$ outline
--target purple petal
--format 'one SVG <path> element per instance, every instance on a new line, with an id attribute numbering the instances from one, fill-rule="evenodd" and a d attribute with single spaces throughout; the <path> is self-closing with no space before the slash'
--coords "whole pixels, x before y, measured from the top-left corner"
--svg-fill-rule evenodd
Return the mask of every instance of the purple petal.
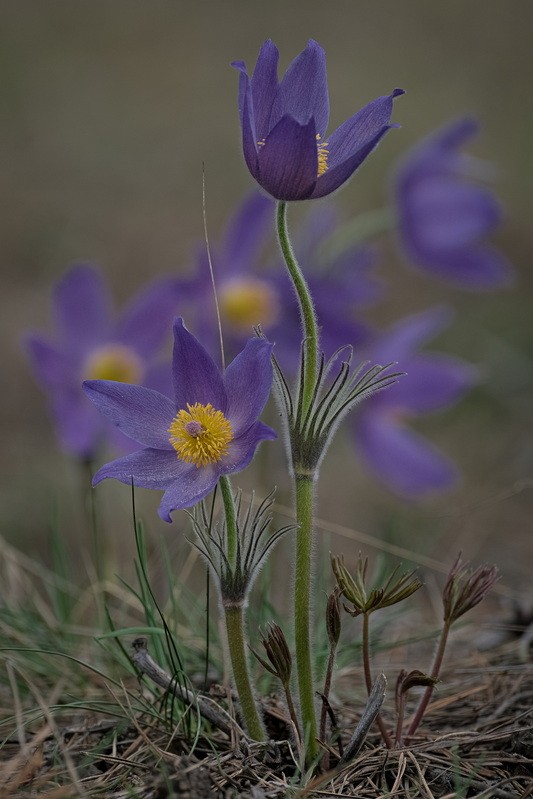
<path id="1" fill-rule="evenodd" d="M 483 236 L 491 232 L 501 221 L 501 209 L 493 195 L 481 187 L 469 185 L 459 181 L 454 177 L 437 175 L 423 178 L 407 190 L 405 200 L 399 195 L 399 207 L 403 212 L 400 218 L 404 236 L 416 248 L 441 252 L 452 251 L 476 242 Z"/>
<path id="2" fill-rule="evenodd" d="M 105 380 L 90 380 L 83 383 L 84 391 L 101 413 L 130 438 L 147 447 L 166 450 L 173 449 L 169 439 L 168 429 L 176 413 L 172 400 L 155 391 L 141 386 Z"/>
<path id="3" fill-rule="evenodd" d="M 479 132 L 479 123 L 474 118 L 468 117 L 462 117 L 449 123 L 435 133 L 426 138 L 419 146 L 447 151 L 455 150 L 462 146 L 467 140 Z"/>
<path id="4" fill-rule="evenodd" d="M 52 397 L 51 404 L 53 416 L 60 444 L 63 450 L 83 459 L 93 458 L 103 433 L 103 427 L 102 420 L 78 386 L 74 389 L 55 393 Z"/>
<path id="5" fill-rule="evenodd" d="M 249 464 L 253 457 L 258 444 L 263 440 L 275 440 L 278 436 L 273 429 L 261 422 L 256 422 L 244 433 L 240 437 L 233 440 L 229 446 L 228 454 L 221 459 L 220 466 L 220 474 L 226 474 L 241 471 Z"/>
<path id="6" fill-rule="evenodd" d="M 224 377 L 224 381 L 228 399 L 227 412 L 227 417 L 231 424 L 236 438 L 256 421 L 263 410 L 269 396 L 272 384 L 272 368 L 271 357 L 273 345 L 263 339 L 255 338 L 249 340 L 244 349 L 227 368 Z"/>
<path id="7" fill-rule="evenodd" d="M 189 468 L 184 469 L 179 479 L 167 488 L 158 509 L 159 516 L 165 521 L 170 523 L 172 520 L 170 514 L 173 510 L 191 507 L 205 497 L 216 485 L 220 477 L 220 473 L 216 466 L 198 468 L 194 465 L 183 464 Z"/>
<path id="8" fill-rule="evenodd" d="M 57 321 L 61 334 L 73 350 L 82 351 L 91 345 L 108 338 L 110 311 L 110 301 L 105 283 L 99 271 L 90 265 L 79 265 L 70 269 L 56 285 L 54 297 Z"/>
<path id="9" fill-rule="evenodd" d="M 312 198 L 315 199 L 325 196 L 335 191 L 349 179 L 375 148 L 386 133 L 397 125 L 390 125 L 382 128 L 378 134 L 369 142 L 351 156 L 336 166 L 337 167 L 330 168 L 318 178 L 316 186 L 312 194 Z"/>
<path id="10" fill-rule="evenodd" d="M 272 41 L 268 40 L 262 45 L 250 83 L 252 95 L 256 131 L 258 140 L 265 138 L 271 127 L 269 122 L 273 105 L 278 88 L 278 79 L 277 75 L 279 55 L 278 50 Z"/>
<path id="11" fill-rule="evenodd" d="M 390 391 L 383 392 L 380 396 L 381 404 L 418 414 L 429 413 L 449 406 L 454 403 L 477 382 L 478 372 L 475 367 L 459 359 L 438 352 L 414 357 L 410 362 L 398 364 L 400 369 L 405 369 L 406 373 Z"/>
<path id="12" fill-rule="evenodd" d="M 258 180 L 258 138 L 255 123 L 252 94 L 250 82 L 244 62 L 236 61 L 231 64 L 239 71 L 239 104 L 243 143 L 243 153 L 248 168 L 256 180 Z"/>
<path id="13" fill-rule="evenodd" d="M 172 322 L 176 314 L 176 307 L 180 298 L 180 284 L 178 280 L 171 278 L 167 278 L 155 282 L 147 287 L 133 300 L 122 314 L 116 325 L 115 334 L 116 340 L 133 347 L 142 358 L 149 358 L 155 354 L 167 336 L 170 337 Z"/>
<path id="14" fill-rule="evenodd" d="M 326 70 L 325 51 L 313 40 L 309 40 L 307 47 L 295 58 L 288 68 L 281 82 L 273 106 L 269 125 L 270 131 L 285 116 L 289 115 L 295 119 L 302 125 L 307 124 L 311 118 L 315 120 L 315 132 L 323 136 L 327 128 L 329 117 L 329 101 Z"/>
<path id="15" fill-rule="evenodd" d="M 393 108 L 393 99 L 405 93 L 402 89 L 395 89 L 390 95 L 379 97 L 365 106 L 328 136 L 329 152 L 329 168 L 325 175 L 347 160 L 352 158 L 361 151 L 369 152 L 368 148 L 373 149 L 379 140 L 390 127 L 390 119 Z"/>
<path id="16" fill-rule="evenodd" d="M 72 361 L 61 351 L 55 346 L 39 335 L 30 335 L 24 343 L 34 374 L 43 388 L 48 389 L 53 389 L 70 386 L 79 379 L 78 370 L 73 365 Z"/>
<path id="17" fill-rule="evenodd" d="M 413 354 L 429 340 L 433 338 L 450 323 L 452 316 L 451 309 L 445 306 L 436 306 L 423 312 L 410 315 L 388 328 L 381 338 L 371 349 L 370 356 L 372 360 L 381 363 L 398 362 L 401 368 L 402 362 L 407 362 Z"/>
<path id="18" fill-rule="evenodd" d="M 435 447 L 418 434 L 389 419 L 385 414 L 374 414 L 366 413 L 359 418 L 356 428 L 356 437 L 358 446 L 371 470 L 393 490 L 402 495 L 413 498 L 419 497 L 429 492 L 449 488 L 457 479 L 457 470 L 454 464 Z"/>
<path id="19" fill-rule="evenodd" d="M 422 253 L 418 253 L 417 261 L 424 269 L 447 281 L 451 281 L 465 289 L 479 291 L 488 291 L 512 285 L 515 279 L 515 273 L 513 267 L 505 256 L 496 249 L 487 246 L 464 249 L 449 253 L 428 253 L 425 257 Z"/>
<path id="20" fill-rule="evenodd" d="M 217 259 L 217 274 L 220 281 L 222 266 L 224 279 L 236 273 L 240 274 L 247 271 L 266 239 L 267 224 L 271 222 L 274 215 L 274 204 L 272 200 L 255 190 L 242 203 L 232 218 L 226 232 L 222 249 L 222 256 Z"/>
<path id="21" fill-rule="evenodd" d="M 173 377 L 177 410 L 186 408 L 188 404 L 193 405 L 197 403 L 205 405 L 210 403 L 215 409 L 226 413 L 227 405 L 227 397 L 221 374 L 213 360 L 197 340 L 184 326 L 182 318 L 178 318 L 174 324 Z"/>
<path id="22" fill-rule="evenodd" d="M 290 116 L 284 116 L 267 137 L 258 154 L 259 176 L 258 181 L 263 188 L 276 199 L 286 201 L 307 199 L 312 193 L 317 180 L 318 160 L 314 119 L 304 126 Z"/>
<path id="23" fill-rule="evenodd" d="M 165 490 L 183 474 L 187 473 L 189 465 L 178 459 L 175 452 L 149 448 L 137 451 L 110 462 L 101 467 L 93 477 L 93 485 L 96 485 L 105 479 L 112 478 L 129 485 L 133 482 L 134 485 L 139 487 L 158 490 Z"/>

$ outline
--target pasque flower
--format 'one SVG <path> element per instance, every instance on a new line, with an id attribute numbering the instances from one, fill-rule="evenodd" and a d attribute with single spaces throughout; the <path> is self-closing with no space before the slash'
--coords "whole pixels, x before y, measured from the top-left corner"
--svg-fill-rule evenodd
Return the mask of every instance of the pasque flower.
<path id="1" fill-rule="evenodd" d="M 408 423 L 420 416 L 448 407 L 457 401 L 478 380 L 475 367 L 458 358 L 443 353 L 419 351 L 422 346 L 449 323 L 449 314 L 446 308 L 436 307 L 402 319 L 382 334 L 369 349 L 369 358 L 384 362 L 395 360 L 398 370 L 406 373 L 395 386 L 368 399 L 353 417 L 353 426 L 357 448 L 372 471 L 393 490 L 400 494 L 414 498 L 422 496 L 430 491 L 448 488 L 457 478 L 457 468 L 445 455 L 418 433 L 409 428 Z"/>
<path id="2" fill-rule="evenodd" d="M 261 267 L 267 247 L 275 206 L 274 201 L 257 191 L 246 196 L 228 222 L 220 243 L 212 246 L 212 259 L 226 352 L 235 353 L 241 349 L 254 327 L 259 325 L 269 340 L 276 342 L 276 357 L 284 369 L 294 372 L 298 369 L 301 341 L 300 319 L 292 285 L 279 260 Z M 376 251 L 370 246 L 352 246 L 334 257 L 320 256 L 324 244 L 331 237 L 340 221 L 337 209 L 330 205 L 325 207 L 312 206 L 295 238 L 294 246 L 306 267 L 306 274 L 321 327 L 321 345 L 328 356 L 347 342 L 357 347 L 367 341 L 370 327 L 358 317 L 358 312 L 376 301 L 383 292 L 375 274 Z M 212 290 L 210 273 L 204 245 L 199 251 L 194 275 L 182 281 L 180 295 L 187 304 L 194 322 L 194 333 L 214 350 L 219 345 L 214 301 L 211 312 L 206 312 L 206 303 L 211 302 Z"/>
<path id="3" fill-rule="evenodd" d="M 500 224 L 502 214 L 498 201 L 489 189 L 475 180 L 482 175 L 481 163 L 458 151 L 478 130 L 478 125 L 472 118 L 461 118 L 447 125 L 422 142 L 409 153 L 400 164 L 393 183 L 394 199 L 397 210 L 400 243 L 409 259 L 420 269 L 470 290 L 487 290 L 502 286 L 512 278 L 512 270 L 504 255 L 483 240 Z"/>
<path id="4" fill-rule="evenodd" d="M 249 170 L 258 183 L 276 200 L 289 201 L 322 197 L 338 189 L 357 169 L 391 127 L 392 100 L 404 92 L 397 88 L 388 96 L 379 97 L 364 107 L 330 134 L 326 135 L 329 118 L 329 101 L 324 50 L 314 41 L 310 39 L 307 46 L 292 62 L 281 81 L 277 81 L 278 49 L 269 39 L 262 45 L 252 77 L 248 76 L 244 62 L 236 61 L 231 65 L 240 71 L 239 103 L 244 155 Z"/>
<path id="5" fill-rule="evenodd" d="M 68 452 L 84 459 L 91 459 L 109 428 L 84 395 L 81 385 L 84 378 L 104 378 L 131 383 L 143 383 L 157 388 L 160 384 L 160 371 L 155 359 L 169 331 L 178 300 L 179 284 L 175 278 L 160 279 L 145 287 L 120 314 L 113 318 L 109 292 L 102 275 L 98 269 L 89 265 L 75 265 L 69 269 L 54 287 L 53 300 L 57 333 L 54 339 L 38 334 L 30 334 L 25 342 L 28 355 L 36 378 L 48 395 L 61 446 Z M 131 448 L 131 442 L 111 429 L 114 444 L 126 449 Z"/>
<path id="6" fill-rule="evenodd" d="M 267 401 L 272 383 L 271 344 L 261 339 L 250 339 L 243 350 L 222 374 L 210 356 L 193 335 L 185 328 L 181 319 L 174 322 L 174 344 L 172 369 L 174 388 L 174 400 L 148 388 L 103 380 L 83 382 L 85 391 L 101 413 L 108 418 L 125 434 L 142 445 L 143 449 L 104 465 L 93 478 L 94 486 L 106 478 L 114 478 L 124 483 L 165 492 L 159 507 L 159 514 L 164 521 L 171 522 L 170 511 L 195 505 L 214 488 L 221 476 L 242 470 L 250 463 L 260 440 L 276 438 L 276 433 L 258 419 Z"/>

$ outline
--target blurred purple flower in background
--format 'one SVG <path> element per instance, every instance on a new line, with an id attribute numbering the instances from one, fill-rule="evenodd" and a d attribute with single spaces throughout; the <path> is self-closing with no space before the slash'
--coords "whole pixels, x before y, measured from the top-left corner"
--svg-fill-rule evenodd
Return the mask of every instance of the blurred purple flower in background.
<path id="1" fill-rule="evenodd" d="M 254 325 L 261 324 L 266 332 L 276 320 L 280 311 L 277 289 L 268 278 L 258 272 L 258 262 L 268 242 L 273 240 L 272 231 L 275 207 L 273 201 L 256 191 L 245 198 L 232 215 L 228 222 L 220 244 L 210 247 L 225 347 L 229 353 L 236 354 L 252 334 Z M 183 279 L 181 286 L 181 296 L 189 308 L 195 334 L 211 353 L 215 353 L 219 347 L 219 336 L 209 264 L 205 244 L 199 246 L 193 277 Z"/>
<path id="2" fill-rule="evenodd" d="M 146 448 L 104 465 L 94 476 L 94 486 L 106 478 L 113 478 L 127 484 L 165 491 L 159 507 L 159 514 L 164 521 L 171 522 L 170 511 L 192 506 L 203 498 L 215 487 L 221 476 L 242 470 L 250 463 L 260 440 L 276 439 L 276 432 L 258 420 L 269 397 L 272 382 L 271 345 L 264 339 L 251 339 L 222 375 L 204 348 L 185 328 L 180 318 L 174 323 L 174 346 L 172 370 L 174 385 L 174 400 L 148 388 L 109 381 L 85 381 L 84 389 L 99 411 L 127 435 Z"/>
<path id="3" fill-rule="evenodd" d="M 155 281 L 143 289 L 117 318 L 113 317 L 108 289 L 99 270 L 90 265 L 75 265 L 55 285 L 53 296 L 56 336 L 55 341 L 39 334 L 30 334 L 25 343 L 35 377 L 48 396 L 60 443 L 66 451 L 82 459 L 92 459 L 108 429 L 82 391 L 82 379 L 109 379 L 131 383 L 144 383 L 158 388 L 161 384 L 161 372 L 155 363 L 155 358 L 169 334 L 178 299 L 179 282 L 171 277 Z M 131 449 L 131 443 L 123 435 L 113 435 L 113 443 L 125 449 Z"/>
<path id="4" fill-rule="evenodd" d="M 275 206 L 273 201 L 257 192 L 246 197 L 229 221 L 220 246 L 212 247 L 212 258 L 225 350 L 234 355 L 253 332 L 253 327 L 259 325 L 269 339 L 276 342 L 276 357 L 281 364 L 294 374 L 298 369 L 301 341 L 301 327 L 293 287 L 281 262 L 270 260 L 261 270 L 260 261 L 268 243 L 274 243 L 271 229 Z M 339 213 L 332 205 L 318 209 L 312 208 L 295 236 L 294 244 L 313 295 L 321 328 L 322 346 L 328 355 L 347 342 L 360 347 L 369 339 L 370 327 L 358 315 L 359 311 L 369 306 L 382 296 L 383 290 L 374 273 L 376 253 L 371 245 L 350 247 L 331 259 L 324 246 L 339 224 Z M 205 247 L 200 250 L 194 275 L 182 282 L 181 296 L 186 299 L 195 334 L 214 354 L 219 346 L 214 301 L 209 309 L 212 287 Z"/>
<path id="5" fill-rule="evenodd" d="M 446 308 L 438 307 L 402 319 L 382 334 L 370 348 L 367 354 L 373 362 L 385 363 L 396 360 L 399 369 L 406 373 L 397 384 L 367 400 L 353 417 L 353 429 L 357 448 L 372 472 L 395 492 L 413 498 L 420 497 L 431 491 L 449 488 L 457 478 L 457 468 L 448 458 L 419 434 L 408 428 L 406 423 L 420 416 L 451 406 L 477 382 L 476 368 L 458 358 L 435 352 L 419 352 L 420 348 L 450 322 L 450 315 Z"/>
<path id="6" fill-rule="evenodd" d="M 277 74 L 279 53 L 272 41 L 268 40 L 262 45 L 252 77 L 248 76 L 244 62 L 236 61 L 231 65 L 240 71 L 239 105 L 245 161 L 253 177 L 272 197 L 282 201 L 301 200 L 322 197 L 338 189 L 357 169 L 391 127 L 390 120 L 394 98 L 405 92 L 396 88 L 390 95 L 377 98 L 351 117 L 325 139 L 329 118 L 329 101 L 324 50 L 314 41 L 309 39 L 307 47 L 292 61 L 280 83 Z"/>
<path id="7" fill-rule="evenodd" d="M 424 140 L 405 157 L 398 168 L 393 187 L 394 199 L 397 210 L 400 242 L 409 260 L 421 270 L 470 290 L 487 290 L 501 287 L 512 280 L 512 268 L 503 254 L 484 242 L 484 238 L 495 230 L 501 220 L 501 209 L 493 193 L 483 186 L 472 182 L 480 173 L 480 162 L 459 152 L 459 148 L 479 131 L 477 123 L 469 118 L 462 118 L 449 124 Z"/>

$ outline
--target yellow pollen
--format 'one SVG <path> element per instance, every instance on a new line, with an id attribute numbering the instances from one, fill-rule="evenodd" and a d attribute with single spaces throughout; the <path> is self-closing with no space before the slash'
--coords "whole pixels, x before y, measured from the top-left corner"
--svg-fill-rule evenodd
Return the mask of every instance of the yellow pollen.
<path id="1" fill-rule="evenodd" d="M 277 319 L 279 315 L 279 303 L 274 289 L 265 281 L 254 278 L 243 278 L 228 281 L 219 291 L 219 303 L 222 316 L 234 329 L 240 332 L 250 332 L 253 325 L 261 324 L 265 328 L 271 326 Z"/>
<path id="2" fill-rule="evenodd" d="M 321 135 L 317 133 L 316 136 L 317 145 L 318 167 L 318 171 L 317 175 L 319 177 L 327 171 L 328 167 L 328 160 L 329 152 L 327 148 L 328 146 L 328 142 L 321 142 Z"/>
<path id="3" fill-rule="evenodd" d="M 231 424 L 220 410 L 215 410 L 211 404 L 203 405 L 198 402 L 193 405 L 187 404 L 187 410 L 181 409 L 174 418 L 169 429 L 170 436 L 169 441 L 177 452 L 178 458 L 188 463 L 193 463 L 199 468 L 220 461 L 222 457 L 228 453 L 228 447 L 234 436 Z"/>
<path id="4" fill-rule="evenodd" d="M 82 371 L 84 379 L 98 379 L 137 384 L 141 381 L 144 372 L 142 363 L 139 357 L 131 348 L 121 344 L 107 344 L 91 352 L 86 361 Z"/>

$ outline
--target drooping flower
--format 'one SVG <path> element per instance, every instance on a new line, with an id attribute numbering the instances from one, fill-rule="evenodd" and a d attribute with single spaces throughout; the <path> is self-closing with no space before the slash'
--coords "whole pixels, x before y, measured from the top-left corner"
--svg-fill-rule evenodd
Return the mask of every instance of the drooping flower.
<path id="1" fill-rule="evenodd" d="M 370 348 L 369 357 L 380 362 L 396 361 L 398 369 L 406 373 L 396 385 L 368 399 L 353 418 L 353 427 L 357 448 L 372 471 L 391 489 L 402 495 L 413 498 L 420 497 L 429 492 L 450 487 L 457 477 L 457 468 L 445 455 L 418 433 L 410 429 L 405 423 L 420 416 L 448 407 L 457 401 L 477 380 L 476 368 L 458 358 L 441 353 L 418 351 L 420 347 L 449 322 L 449 314 L 445 308 L 437 307 L 401 320 L 388 329 Z"/>
<path id="2" fill-rule="evenodd" d="M 166 278 L 155 281 L 143 289 L 117 317 L 113 318 L 110 296 L 102 275 L 98 269 L 89 265 L 75 265 L 69 269 L 54 287 L 53 297 L 56 334 L 54 340 L 40 334 L 29 334 L 25 343 L 35 377 L 48 396 L 60 444 L 64 450 L 83 459 L 92 459 L 99 445 L 110 429 L 85 396 L 81 386 L 83 379 L 98 378 L 159 387 L 161 383 L 160 370 L 155 360 L 164 341 L 168 335 L 178 299 L 179 285 L 175 278 Z M 114 444 L 125 449 L 131 448 L 131 442 L 111 429 Z"/>
<path id="3" fill-rule="evenodd" d="M 124 433 L 145 448 L 104 465 L 94 476 L 93 486 L 107 478 L 113 478 L 127 484 L 165 491 L 159 507 L 159 516 L 169 523 L 172 510 L 190 507 L 200 501 L 215 487 L 221 476 L 242 470 L 250 463 L 260 440 L 276 438 L 276 433 L 258 419 L 267 401 L 272 383 L 271 344 L 262 339 L 250 339 L 243 350 L 222 374 L 201 344 L 185 328 L 181 319 L 174 322 L 174 346 L 172 371 L 174 387 L 174 400 L 145 387 L 107 381 L 84 381 L 85 392 L 103 415 L 109 419 Z"/>
<path id="4" fill-rule="evenodd" d="M 462 118 L 447 125 L 423 141 L 406 156 L 398 168 L 393 185 L 394 200 L 397 211 L 400 244 L 411 262 L 419 269 L 470 290 L 490 290 L 509 283 L 512 278 L 512 268 L 503 254 L 483 240 L 499 226 L 502 215 L 500 206 L 494 195 L 486 186 L 474 181 L 480 174 L 480 163 L 458 151 L 478 130 L 477 122 L 469 118 Z"/>
<path id="5" fill-rule="evenodd" d="M 244 61 L 235 61 L 232 65 L 240 72 L 239 105 L 245 161 L 252 175 L 265 191 L 278 200 L 289 201 L 322 197 L 334 191 L 350 178 L 391 127 L 390 119 L 394 98 L 405 92 L 397 88 L 388 96 L 379 97 L 364 107 L 330 134 L 326 135 L 329 118 L 329 101 L 324 50 L 314 41 L 310 39 L 306 48 L 293 60 L 282 80 L 278 81 L 278 49 L 269 39 L 262 45 L 252 77 L 248 76 Z"/>

